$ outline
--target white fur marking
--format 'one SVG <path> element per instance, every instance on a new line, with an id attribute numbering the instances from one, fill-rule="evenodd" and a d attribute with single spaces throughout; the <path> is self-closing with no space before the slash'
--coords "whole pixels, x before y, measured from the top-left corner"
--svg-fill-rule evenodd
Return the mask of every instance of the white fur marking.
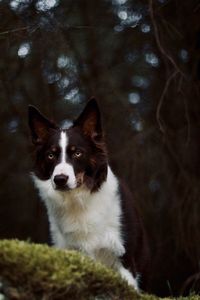
<path id="1" fill-rule="evenodd" d="M 74 170 L 71 164 L 67 163 L 66 160 L 67 158 L 66 151 L 68 143 L 68 139 L 67 135 L 65 131 L 61 131 L 60 139 L 59 141 L 59 145 L 61 149 L 61 161 L 55 168 L 51 177 L 51 181 L 54 188 L 56 187 L 54 182 L 54 178 L 56 175 L 60 175 L 62 174 L 68 176 L 67 186 L 71 189 L 72 189 L 76 188 L 77 184 L 75 175 Z"/>
<path id="2" fill-rule="evenodd" d="M 118 270 L 121 275 L 121 277 L 127 281 L 129 285 L 133 286 L 135 289 L 135 290 L 139 292 L 138 281 L 137 276 L 135 279 L 133 276 L 131 272 L 127 269 L 126 269 L 122 266 L 121 265 L 118 269 Z"/>
<path id="3" fill-rule="evenodd" d="M 66 148 L 68 143 L 68 139 L 66 133 L 67 132 L 61 131 L 60 139 L 59 141 L 59 145 L 61 149 L 61 162 L 64 163 L 66 162 Z"/>

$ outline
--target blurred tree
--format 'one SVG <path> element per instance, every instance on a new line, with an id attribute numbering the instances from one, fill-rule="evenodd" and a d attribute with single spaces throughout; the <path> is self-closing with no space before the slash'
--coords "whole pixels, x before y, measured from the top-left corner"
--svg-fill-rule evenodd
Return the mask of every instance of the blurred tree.
<path id="1" fill-rule="evenodd" d="M 104 0 L 98 1 L 86 0 L 68 1 L 50 0 L 0 0 L 0 76 L 1 154 L 0 237 L 30 239 L 36 242 L 48 242 L 48 226 L 45 211 L 37 197 L 29 176 L 31 166 L 29 134 L 27 126 L 27 104 L 34 104 L 44 113 L 56 120 L 63 120 L 68 124 L 80 111 L 90 96 L 96 96 L 102 109 L 111 165 L 115 172 L 126 180 L 133 193 L 145 222 L 152 251 L 151 291 L 161 295 L 187 293 L 192 288 L 199 290 L 200 220 L 198 212 L 200 208 L 199 192 L 200 160 L 200 132 L 199 122 L 200 108 L 199 99 L 200 59 L 199 52 L 200 44 L 199 1 L 154 0 Z"/>

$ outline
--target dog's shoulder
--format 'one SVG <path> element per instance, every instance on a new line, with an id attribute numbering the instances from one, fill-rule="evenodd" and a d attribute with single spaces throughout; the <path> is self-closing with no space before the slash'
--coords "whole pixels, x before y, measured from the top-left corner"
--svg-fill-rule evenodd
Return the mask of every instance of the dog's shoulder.
<path id="1" fill-rule="evenodd" d="M 144 290 L 148 284 L 147 280 L 150 267 L 150 252 L 146 232 L 143 221 L 141 215 L 138 210 L 135 199 L 133 195 L 126 185 L 124 181 L 120 181 L 119 187 L 121 200 L 122 218 L 122 234 L 124 238 L 124 244 L 126 251 L 122 258 L 123 263 L 125 267 L 127 267 L 131 270 L 133 274 L 140 276 L 142 273 L 142 278 L 140 286 Z"/>

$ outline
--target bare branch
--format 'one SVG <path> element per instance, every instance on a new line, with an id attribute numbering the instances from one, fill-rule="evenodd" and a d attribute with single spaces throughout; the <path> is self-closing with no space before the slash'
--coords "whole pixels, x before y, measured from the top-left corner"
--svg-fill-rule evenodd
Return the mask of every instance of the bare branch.
<path id="1" fill-rule="evenodd" d="M 153 0 L 149 0 L 149 10 L 152 23 L 154 31 L 155 37 L 156 42 L 159 49 L 162 55 L 167 58 L 178 72 L 179 72 L 185 77 L 184 73 L 182 71 L 176 63 L 172 56 L 168 53 L 167 52 L 162 45 L 160 38 L 160 36 L 157 24 L 155 18 L 153 6 Z"/>
<path id="2" fill-rule="evenodd" d="M 0 31 L 0 36 L 3 35 L 11 34 L 14 33 L 27 30 L 30 29 L 31 29 L 29 26 L 26 26 L 22 27 L 15 29 L 5 31 L 1 32 Z M 68 25 L 67 24 L 66 29 L 94 29 L 95 27 L 87 25 L 76 25 L 74 26 Z M 32 29 L 31 32 L 32 33 L 38 29 L 40 27 L 38 26 L 37 26 L 33 28 Z"/>
<path id="3" fill-rule="evenodd" d="M 29 29 L 29 26 L 24 26 L 26 27 L 23 27 L 15 29 L 9 30 L 2 32 L 0 32 L 0 35 L 4 35 L 17 32 L 22 31 Z"/>
<path id="4" fill-rule="evenodd" d="M 161 107 L 162 107 L 164 99 L 171 82 L 173 79 L 179 72 L 178 70 L 175 70 L 171 75 L 166 82 L 165 86 L 162 93 L 157 107 L 156 116 L 157 121 L 159 125 L 159 127 L 161 131 L 161 132 L 165 133 L 164 125 L 163 121 L 160 116 Z"/>
<path id="5" fill-rule="evenodd" d="M 191 285 L 191 283 L 197 283 L 200 279 L 200 272 L 198 273 L 197 273 L 189 277 L 184 283 L 181 289 L 181 293 L 179 294 L 183 295 L 189 285 Z"/>

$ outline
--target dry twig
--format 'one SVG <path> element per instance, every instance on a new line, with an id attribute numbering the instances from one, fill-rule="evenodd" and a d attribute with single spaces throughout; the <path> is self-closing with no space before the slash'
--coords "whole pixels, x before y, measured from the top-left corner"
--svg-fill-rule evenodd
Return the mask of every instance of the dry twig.
<path id="1" fill-rule="evenodd" d="M 24 26 L 26 27 L 22 27 L 15 29 L 9 30 L 2 32 L 0 32 L 0 35 L 4 35 L 14 33 L 21 31 L 27 30 L 29 27 L 30 26 Z"/>
<path id="2" fill-rule="evenodd" d="M 180 69 L 171 55 L 166 51 L 162 45 L 160 38 L 160 36 L 157 24 L 155 18 L 153 6 L 153 0 L 149 0 L 149 7 L 150 15 L 154 31 L 156 42 L 159 49 L 163 56 L 167 58 L 178 72 L 179 72 L 184 76 L 183 72 Z"/>
<path id="3" fill-rule="evenodd" d="M 163 121 L 160 116 L 161 107 L 162 107 L 164 99 L 166 95 L 166 94 L 171 82 L 175 77 L 178 73 L 178 70 L 175 70 L 171 75 L 166 82 L 165 86 L 162 93 L 157 107 L 156 116 L 159 126 L 160 129 L 162 133 L 165 133 L 165 129 L 164 126 Z"/>

